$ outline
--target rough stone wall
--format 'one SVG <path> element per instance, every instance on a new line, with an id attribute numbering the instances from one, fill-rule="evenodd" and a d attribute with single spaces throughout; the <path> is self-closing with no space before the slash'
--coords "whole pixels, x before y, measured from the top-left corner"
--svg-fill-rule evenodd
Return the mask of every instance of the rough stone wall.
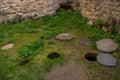
<path id="1" fill-rule="evenodd" d="M 111 17 L 113 18 L 120 19 L 120 0 L 77 0 L 74 2 L 76 3 L 72 5 L 81 12 L 81 14 L 91 20 L 98 19 L 106 20 Z"/>
<path id="2" fill-rule="evenodd" d="M 55 14 L 57 9 L 59 8 L 59 4 L 62 3 L 63 3 L 67 0 L 1 0 L 0 3 L 0 22 L 4 22 L 5 23 L 7 21 L 17 22 L 17 21 L 21 20 L 36 19 L 41 17 L 46 14 Z"/>
<path id="3" fill-rule="evenodd" d="M 89 20 L 93 20 L 100 19 L 107 21 L 107 20 L 112 18 L 113 19 L 120 19 L 120 0 L 0 0 L 0 22 L 4 22 L 5 23 L 7 21 L 18 22 L 16 21 L 23 20 L 34 19 L 41 18 L 43 15 L 48 14 L 55 14 L 57 9 L 61 6 L 58 4 L 64 3 L 68 1 L 72 1 L 72 4 L 71 4 L 73 8 L 79 10 L 83 16 L 87 17 Z"/>
<path id="4" fill-rule="evenodd" d="M 75 1 L 72 5 L 75 9 L 79 10 L 83 16 L 87 17 L 90 21 L 95 22 L 98 20 L 102 20 L 105 22 L 98 28 L 102 28 L 105 32 L 115 32 L 120 33 L 120 0 L 75 0 Z"/>

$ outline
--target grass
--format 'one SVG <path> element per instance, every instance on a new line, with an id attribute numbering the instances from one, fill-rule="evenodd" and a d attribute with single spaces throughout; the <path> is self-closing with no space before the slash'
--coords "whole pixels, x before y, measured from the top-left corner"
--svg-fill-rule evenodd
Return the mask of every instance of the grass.
<path id="1" fill-rule="evenodd" d="M 22 46 L 19 50 L 19 55 L 22 57 L 30 58 L 37 53 L 39 53 L 43 51 L 44 45 L 44 40 L 40 39 L 32 43 L 28 43 Z"/>
<path id="2" fill-rule="evenodd" d="M 68 53 L 75 52 L 78 56 L 81 63 L 85 64 L 85 66 L 88 66 L 88 70 L 92 70 L 93 71 L 98 70 L 102 72 L 102 71 L 111 70 L 111 68 L 106 68 L 99 64 L 88 64 L 83 61 L 81 57 L 84 52 L 94 50 L 96 51 L 95 45 L 91 47 L 83 47 L 78 44 L 80 38 L 87 38 L 85 37 L 91 38 L 95 42 L 94 43 L 98 40 L 104 38 L 110 38 L 114 39 L 117 43 L 120 43 L 120 36 L 116 34 L 108 33 L 101 31 L 103 30 L 98 29 L 94 26 L 88 26 L 87 23 L 87 19 L 81 16 L 79 12 L 75 11 L 70 12 L 66 12 L 64 9 L 60 9 L 57 14 L 56 16 L 46 15 L 40 19 L 39 20 L 35 20 L 25 21 L 17 23 L 6 25 L 1 24 L 0 27 L 0 47 L 6 44 L 11 42 L 15 44 L 15 47 L 12 49 L 4 51 L 0 50 L 0 80 L 44 80 L 40 74 L 41 73 L 50 71 L 51 67 L 55 65 L 62 64 L 66 61 L 67 57 L 66 57 Z M 60 42 L 56 43 L 52 41 L 50 39 L 61 33 L 70 33 L 74 35 L 75 39 L 69 42 L 67 41 Z M 118 64 L 118 66 L 112 69 L 114 73 L 109 77 L 113 80 L 119 80 L 120 72 L 120 67 Z M 50 53 L 55 51 L 60 53 L 60 58 L 53 60 L 48 59 L 46 56 Z M 26 64 L 21 66 L 15 64 L 19 63 L 18 62 L 18 59 L 22 57 L 29 57 L 30 61 Z M 114 53 L 113 55 L 118 59 L 118 63 L 120 63 L 120 58 L 118 53 Z M 102 76 L 102 73 L 98 74 Z M 119 48 L 120 50 L 120 46 L 119 44 Z"/>

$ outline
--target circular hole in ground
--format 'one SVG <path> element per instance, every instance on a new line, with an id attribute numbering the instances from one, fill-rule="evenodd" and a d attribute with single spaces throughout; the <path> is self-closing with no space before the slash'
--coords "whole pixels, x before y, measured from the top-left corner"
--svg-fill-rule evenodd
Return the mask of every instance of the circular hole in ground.
<path id="1" fill-rule="evenodd" d="M 41 36 L 40 39 L 44 39 L 44 36 Z"/>
<path id="2" fill-rule="evenodd" d="M 85 61 L 90 62 L 96 62 L 97 60 L 96 56 L 97 58 L 97 53 L 93 53 L 91 52 L 89 53 L 85 53 L 83 57 L 85 60 Z"/>
<path id="3" fill-rule="evenodd" d="M 52 60 L 56 58 L 59 58 L 60 56 L 58 52 L 53 52 L 49 54 L 48 54 L 47 58 L 51 59 Z"/>

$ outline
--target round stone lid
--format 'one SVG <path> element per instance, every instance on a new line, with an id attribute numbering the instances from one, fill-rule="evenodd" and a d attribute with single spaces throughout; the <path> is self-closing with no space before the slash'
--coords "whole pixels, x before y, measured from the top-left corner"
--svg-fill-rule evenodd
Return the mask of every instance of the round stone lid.
<path id="1" fill-rule="evenodd" d="M 111 39 L 102 39 L 98 41 L 97 40 L 96 45 L 98 50 L 105 52 L 112 52 L 116 50 L 117 50 L 118 46 L 118 44 L 113 41 L 115 40 Z"/>
<path id="2" fill-rule="evenodd" d="M 98 62 L 105 66 L 116 66 L 117 64 L 117 59 L 110 54 L 104 53 L 102 53 L 98 55 L 97 58 Z"/>

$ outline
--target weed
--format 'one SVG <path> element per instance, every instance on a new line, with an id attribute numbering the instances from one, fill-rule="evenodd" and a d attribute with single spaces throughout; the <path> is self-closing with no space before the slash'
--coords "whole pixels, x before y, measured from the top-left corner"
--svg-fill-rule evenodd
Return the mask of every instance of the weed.
<path id="1" fill-rule="evenodd" d="M 47 44 L 50 45 L 55 45 L 55 42 L 51 41 L 48 41 Z"/>
<path id="2" fill-rule="evenodd" d="M 97 25 L 103 24 L 103 21 L 101 20 L 96 20 L 95 24 L 96 22 L 96 26 Z"/>
<path id="3" fill-rule="evenodd" d="M 41 52 L 43 51 L 44 43 L 45 42 L 41 39 L 36 41 L 35 42 L 26 44 L 19 49 L 19 54 L 21 57 L 30 58 L 34 55 L 36 55 L 36 53 Z"/>
<path id="4" fill-rule="evenodd" d="M 5 35 L 0 32 L 0 42 L 2 42 L 5 36 L 3 36 Z"/>
<path id="5" fill-rule="evenodd" d="M 45 39 L 49 39 L 56 36 L 57 35 L 61 33 L 61 31 L 59 30 L 56 30 L 52 31 L 46 31 L 45 34 Z"/>

